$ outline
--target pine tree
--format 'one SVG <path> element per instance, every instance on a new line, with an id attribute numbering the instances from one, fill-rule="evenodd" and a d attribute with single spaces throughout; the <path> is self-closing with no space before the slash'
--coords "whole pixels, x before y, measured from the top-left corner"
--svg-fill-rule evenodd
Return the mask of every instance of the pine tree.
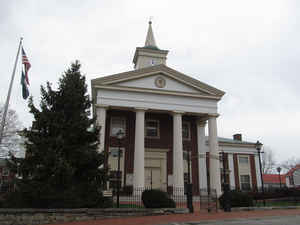
<path id="1" fill-rule="evenodd" d="M 87 86 L 85 83 L 85 78 L 80 71 L 80 64 L 77 60 L 62 76 L 59 80 L 59 85 L 58 90 L 53 90 L 49 82 L 46 87 L 41 86 L 41 96 L 40 109 L 34 106 L 32 96 L 29 101 L 29 108 L 34 117 L 31 129 L 24 131 L 24 135 L 27 139 L 26 146 L 26 157 L 20 165 L 18 171 L 23 177 L 18 186 L 18 195 L 22 202 L 22 206 L 29 207 L 44 207 L 48 208 L 59 207 L 101 207 L 102 202 L 101 191 L 100 189 L 106 178 L 104 169 L 101 169 L 104 162 L 104 155 L 97 151 L 99 136 L 99 129 L 95 124 L 95 119 L 89 118 L 90 108 L 92 103 L 87 93 Z"/>

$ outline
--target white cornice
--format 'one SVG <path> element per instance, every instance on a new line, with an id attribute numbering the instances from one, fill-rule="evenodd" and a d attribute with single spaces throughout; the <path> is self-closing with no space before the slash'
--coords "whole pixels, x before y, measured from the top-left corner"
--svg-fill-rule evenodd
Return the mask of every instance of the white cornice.
<path id="1" fill-rule="evenodd" d="M 96 85 L 92 87 L 94 88 L 111 90 L 128 91 L 133 92 L 148 93 L 164 95 L 170 95 L 177 96 L 190 97 L 204 99 L 220 100 L 222 98 L 219 96 L 203 95 L 199 94 L 182 92 L 166 91 L 151 89 L 142 88 L 138 88 L 119 86 L 112 86 L 100 85 Z"/>

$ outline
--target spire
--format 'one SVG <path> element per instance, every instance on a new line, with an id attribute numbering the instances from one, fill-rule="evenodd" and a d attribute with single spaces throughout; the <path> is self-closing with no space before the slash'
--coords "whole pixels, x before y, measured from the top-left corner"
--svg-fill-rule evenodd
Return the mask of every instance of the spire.
<path id="1" fill-rule="evenodd" d="M 154 36 L 152 29 L 152 22 L 150 19 L 149 24 L 146 40 L 145 43 L 145 47 L 148 47 L 158 49 L 158 46 L 157 48 Z"/>

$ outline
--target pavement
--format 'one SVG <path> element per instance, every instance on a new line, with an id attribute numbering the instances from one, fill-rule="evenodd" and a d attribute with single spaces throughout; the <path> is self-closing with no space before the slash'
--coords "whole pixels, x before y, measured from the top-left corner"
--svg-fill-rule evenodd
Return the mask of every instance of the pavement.
<path id="1" fill-rule="evenodd" d="M 219 225 L 219 224 L 226 225 L 258 225 L 262 224 L 267 225 L 300 225 L 300 209 L 274 209 L 272 210 L 246 211 L 232 212 L 222 212 L 222 211 L 210 213 L 204 212 L 196 212 L 192 214 L 179 214 L 173 215 L 151 216 L 137 217 L 119 218 L 84 221 L 79 222 L 57 223 L 51 225 L 210 225 L 214 224 Z"/>

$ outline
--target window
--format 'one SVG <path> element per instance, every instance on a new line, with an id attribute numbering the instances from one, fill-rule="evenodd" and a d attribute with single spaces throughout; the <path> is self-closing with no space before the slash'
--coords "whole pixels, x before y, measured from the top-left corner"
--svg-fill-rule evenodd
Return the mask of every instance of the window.
<path id="1" fill-rule="evenodd" d="M 245 190 L 246 191 L 251 189 L 250 179 L 250 175 L 242 175 L 240 176 L 241 190 Z"/>
<path id="2" fill-rule="evenodd" d="M 122 171 L 118 172 L 119 171 L 110 171 L 109 178 L 109 189 L 115 189 L 113 190 L 117 189 L 118 185 L 119 182 L 119 187 L 121 187 L 122 173 Z"/>
<path id="3" fill-rule="evenodd" d="M 242 165 L 248 165 L 249 164 L 249 160 L 248 156 L 239 156 L 239 164 Z"/>
<path id="4" fill-rule="evenodd" d="M 182 125 L 182 138 L 185 139 L 189 140 L 190 138 L 190 123 L 186 122 L 183 122 Z"/>
<path id="5" fill-rule="evenodd" d="M 121 117 L 112 117 L 111 119 L 111 123 L 110 136 L 114 136 L 115 137 L 119 130 L 122 129 L 125 134 L 126 128 L 126 122 L 125 118 Z"/>
<path id="6" fill-rule="evenodd" d="M 2 170 L 2 176 L 9 176 L 9 169 L 4 167 Z"/>
<path id="7" fill-rule="evenodd" d="M 110 148 L 110 156 L 114 158 L 118 157 L 119 148 L 111 147 Z M 120 157 L 123 157 L 123 154 L 124 148 L 120 148 Z"/>
<path id="8" fill-rule="evenodd" d="M 145 134 L 146 132 L 146 137 L 157 138 L 159 137 L 159 121 L 157 120 L 146 120 L 146 124 L 145 128 L 146 130 Z"/>

